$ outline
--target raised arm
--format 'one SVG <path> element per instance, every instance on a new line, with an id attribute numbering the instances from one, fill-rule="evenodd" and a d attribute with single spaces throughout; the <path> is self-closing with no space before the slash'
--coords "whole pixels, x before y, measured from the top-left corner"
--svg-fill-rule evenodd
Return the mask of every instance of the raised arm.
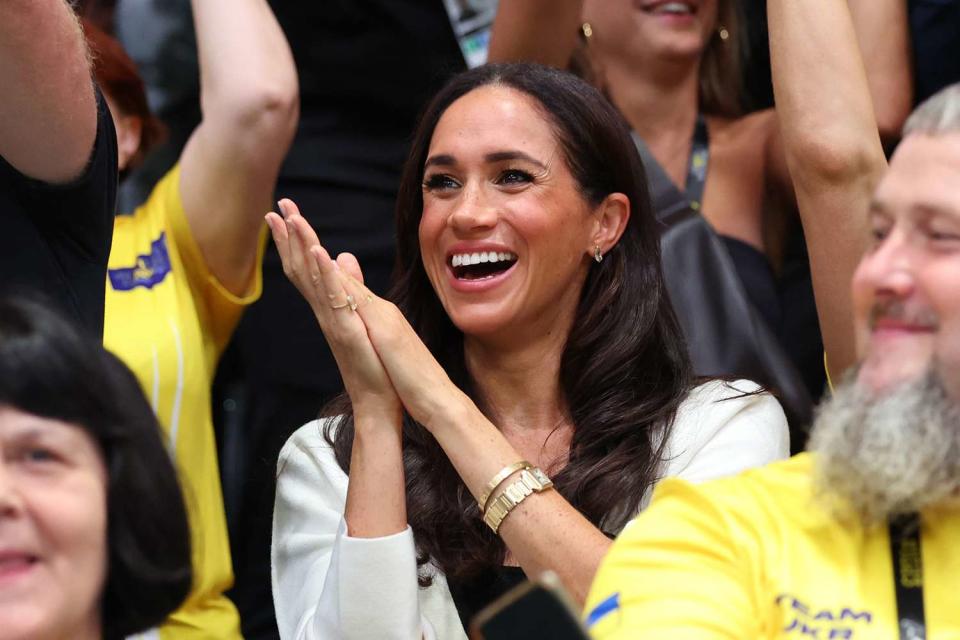
<path id="1" fill-rule="evenodd" d="M 66 0 L 0 0 L 0 84 L 4 94 L 0 102 L 0 155 L 17 170 L 30 177 L 52 183 L 68 182 L 82 172 L 92 152 L 97 126 L 97 110 L 86 45 L 77 19 Z"/>
<path id="2" fill-rule="evenodd" d="M 912 108 L 913 96 L 913 84 L 907 10 L 907 4 L 901 0 L 848 0 L 854 26 L 865 63 L 868 84 L 872 95 L 880 135 L 884 143 L 892 143 L 899 139 L 902 128 Z"/>
<path id="3" fill-rule="evenodd" d="M 492 32 L 489 54 L 490 62 L 529 61 L 559 67 L 566 66 L 575 47 L 577 30 L 581 22 L 582 0 L 500 0 Z"/>
<path id="4" fill-rule="evenodd" d="M 835 378 L 855 361 L 850 289 L 852 276 L 868 240 L 866 215 L 869 199 L 886 165 L 872 105 L 870 91 L 849 9 L 844 0 L 767 0 L 775 98 L 786 158 L 793 181 L 809 252 L 817 308 L 831 375 Z"/>
<path id="5" fill-rule="evenodd" d="M 203 118 L 181 156 L 181 193 L 187 219 L 209 269 L 233 294 L 245 293 L 255 265 L 264 212 L 269 209 L 279 168 L 295 133 L 299 104 L 296 70 L 288 44 L 266 0 L 192 0 L 201 73 L 201 103 Z"/>

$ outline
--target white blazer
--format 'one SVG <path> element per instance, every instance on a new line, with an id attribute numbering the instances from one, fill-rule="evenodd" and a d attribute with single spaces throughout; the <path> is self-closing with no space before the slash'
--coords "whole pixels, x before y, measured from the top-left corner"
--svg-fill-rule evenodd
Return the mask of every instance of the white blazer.
<path id="1" fill-rule="evenodd" d="M 336 461 L 331 447 L 322 436 L 324 422 L 315 420 L 301 427 L 286 443 L 280 455 L 271 552 L 273 595 L 281 638 L 303 640 L 463 640 L 467 638 L 443 574 L 431 563 L 425 569 L 434 573 L 431 587 L 419 588 L 414 539 L 410 527 L 392 536 L 370 539 L 348 537 L 344 517 L 348 478 Z M 789 456 L 789 440 L 786 420 L 778 402 L 768 394 L 741 395 L 759 390 L 755 383 L 742 380 L 731 383 L 712 381 L 695 388 L 680 406 L 669 440 L 661 477 L 679 477 L 696 483 L 733 474 Z"/>

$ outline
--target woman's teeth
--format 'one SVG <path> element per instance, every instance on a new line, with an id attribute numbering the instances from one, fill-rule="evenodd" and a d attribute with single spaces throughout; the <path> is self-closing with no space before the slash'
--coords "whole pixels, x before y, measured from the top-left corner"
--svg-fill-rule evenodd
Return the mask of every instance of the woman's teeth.
<path id="1" fill-rule="evenodd" d="M 452 255 L 452 266 L 455 267 L 475 265 L 483 263 L 510 262 L 517 260 L 517 256 L 510 252 L 491 252 L 484 252 L 457 254 Z"/>
<path id="2" fill-rule="evenodd" d="M 680 2 L 668 2 L 656 8 L 655 13 L 663 13 L 685 15 L 693 13 L 693 9 L 690 5 Z"/>

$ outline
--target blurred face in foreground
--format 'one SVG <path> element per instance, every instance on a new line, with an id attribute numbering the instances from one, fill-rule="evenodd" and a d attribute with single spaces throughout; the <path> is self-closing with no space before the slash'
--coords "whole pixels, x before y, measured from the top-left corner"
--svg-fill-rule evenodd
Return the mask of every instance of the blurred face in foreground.
<path id="1" fill-rule="evenodd" d="M 106 471 L 97 445 L 83 429 L 75 425 L 32 415 L 7 406 L 0 406 L 0 608 L 0 635 L 7 640 L 58 638 L 100 638 L 100 598 L 106 575 Z"/>
<path id="2" fill-rule="evenodd" d="M 821 409 L 813 430 L 810 447 L 817 455 L 817 482 L 821 495 L 842 497 L 867 523 L 877 524 L 894 515 L 912 512 L 960 498 L 960 134 L 930 136 L 915 133 L 905 139 L 893 157 L 889 171 L 879 185 L 869 214 L 874 244 L 861 261 L 853 279 L 853 294 L 860 364 Z"/>
<path id="3" fill-rule="evenodd" d="M 870 211 L 873 245 L 863 259 L 854 276 L 853 291 L 858 347 L 862 363 L 858 380 L 868 388 L 879 391 L 901 382 L 918 379 L 932 366 L 954 399 L 960 400 L 960 134 L 933 136 L 915 134 L 907 137 L 894 155 L 888 172 L 878 187 Z"/>

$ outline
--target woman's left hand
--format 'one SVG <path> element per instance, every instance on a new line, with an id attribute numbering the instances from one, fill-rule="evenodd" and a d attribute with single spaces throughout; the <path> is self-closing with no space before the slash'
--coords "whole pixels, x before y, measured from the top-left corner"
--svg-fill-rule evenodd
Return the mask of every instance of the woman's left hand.
<path id="1" fill-rule="evenodd" d="M 408 322 L 396 305 L 375 295 L 360 282 L 348 276 L 344 287 L 360 303 L 357 310 L 366 327 L 368 336 L 382 363 L 402 403 L 411 417 L 429 430 L 433 431 L 437 420 L 450 415 L 450 411 L 459 407 L 470 407 L 474 404 L 452 381 Z"/>
<path id="2" fill-rule="evenodd" d="M 470 398 L 454 384 L 395 305 L 373 295 L 360 282 L 347 278 L 344 287 L 360 303 L 357 310 L 367 330 L 367 334 L 401 401 L 410 415 L 433 434 L 473 497 L 479 500 L 494 474 L 523 458 L 498 428 L 483 415 Z M 610 540 L 555 491 L 546 491 L 523 501 L 503 523 L 499 531 L 512 555 L 529 575 L 536 575 L 547 569 L 556 571 L 577 600 L 584 601 L 597 566 L 611 544 Z"/>

